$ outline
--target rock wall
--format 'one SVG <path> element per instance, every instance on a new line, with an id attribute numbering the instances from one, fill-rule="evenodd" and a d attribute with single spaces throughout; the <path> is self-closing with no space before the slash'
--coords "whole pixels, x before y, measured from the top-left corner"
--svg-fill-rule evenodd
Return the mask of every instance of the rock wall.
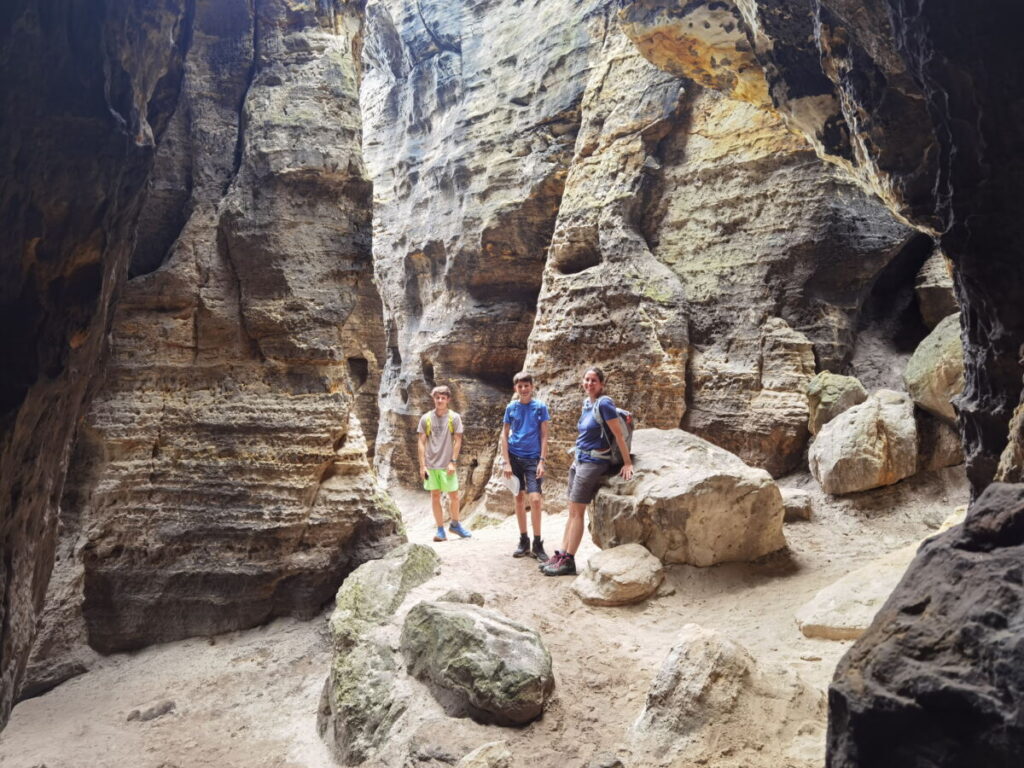
<path id="1" fill-rule="evenodd" d="M 1024 272 L 1019 255 L 1024 249 L 1021 145 L 1024 129 L 1011 111 L 1024 95 L 1024 78 L 1013 36 L 1020 9 L 1008 2 L 992 3 L 979 12 L 950 0 L 920 4 L 889 0 L 855 3 L 838 0 L 802 5 L 770 0 L 737 3 L 640 0 L 624 7 L 624 17 L 648 31 L 635 36 L 641 49 L 667 69 L 700 77 L 712 66 L 714 85 L 757 102 L 749 88 L 741 94 L 735 83 L 754 80 L 752 58 L 760 65 L 773 103 L 793 127 L 807 135 L 822 156 L 847 169 L 863 186 L 876 192 L 897 215 L 935 236 L 950 262 L 961 312 L 966 386 L 957 403 L 970 481 L 976 495 L 995 477 L 1019 478 L 1021 418 L 1009 419 L 1021 396 L 1024 319 L 1019 303 L 1005 298 L 1021 294 Z M 1019 764 L 1020 749 L 1001 722 L 1019 720 L 1020 702 L 1003 687 L 997 707 L 972 690 L 963 695 L 942 682 L 940 670 L 951 663 L 962 669 L 957 680 L 985 680 L 982 651 L 955 652 L 956 661 L 936 660 L 935 651 L 891 642 L 897 634 L 928 640 L 934 636 L 971 637 L 971 648 L 996 647 L 1004 634 L 1002 618 L 978 621 L 959 611 L 948 626 L 949 608 L 929 610 L 914 574 L 927 569 L 928 584 L 957 582 L 965 568 L 958 557 L 921 552 L 888 604 L 907 606 L 898 614 L 884 611 L 838 672 L 833 687 L 829 766 L 930 765 Z M 1001 513 L 981 504 L 969 511 L 965 531 L 952 546 L 972 551 L 977 568 L 1005 576 L 1000 557 L 1017 540 L 975 545 L 974 525 L 990 539 L 1017 503 L 1003 497 Z M 737 56 L 697 57 L 677 54 L 706 48 L 719 33 L 728 33 Z M 933 690 L 943 712 L 957 712 L 947 727 L 931 707 Z M 983 734 L 992 723 L 999 736 L 978 741 L 957 728 Z M 891 703 L 912 695 L 917 716 Z M 972 597 L 972 606 L 998 604 L 1001 596 Z M 714 11 L 719 25 L 699 23 Z M 940 745 L 943 738 L 958 741 L 953 749 Z M 908 636 L 905 614 L 917 624 Z"/>
<path id="2" fill-rule="evenodd" d="M 555 413 L 551 469 L 564 473 L 568 460 L 562 448 L 572 444 L 581 396 L 577 385 L 587 365 L 600 364 L 609 374 L 609 392 L 639 416 L 641 426 L 669 428 L 681 426 L 778 475 L 797 466 L 808 437 L 805 387 L 817 366 L 843 370 L 851 360 L 859 311 L 881 269 L 909 243 L 913 234 L 876 201 L 817 159 L 805 141 L 789 133 L 776 113 L 701 88 L 650 66 L 615 24 L 606 37 L 600 61 L 593 67 L 583 103 L 583 121 L 554 232 L 525 366 L 539 374 L 543 393 Z"/>
<path id="3" fill-rule="evenodd" d="M 180 85 L 182 56 L 187 40 L 189 3 L 182 0 L 143 3 L 121 0 L 70 5 L 58 0 L 12 0 L 0 12 L 0 212 L 0 316 L 4 330 L 0 343 L 0 553 L 0 725 L 5 724 L 24 670 L 52 566 L 57 540 L 57 509 L 75 430 L 95 382 L 113 299 L 128 262 L 143 187 L 153 162 L 154 146 L 166 124 Z"/>
<path id="4" fill-rule="evenodd" d="M 373 285 L 370 246 L 370 189 L 361 160 L 358 101 L 361 14 L 356 6 L 299 6 L 280 0 L 224 2 L 199 2 L 181 100 L 157 159 L 153 190 L 141 219 L 149 226 L 132 258 L 133 273 L 114 319 L 108 376 L 86 419 L 92 442 L 80 459 L 92 467 L 66 511 L 82 519 L 82 541 L 74 565 L 82 570 L 81 612 L 91 646 L 103 652 L 254 625 L 281 614 L 312 615 L 333 595 L 345 574 L 390 547 L 400 538 L 396 509 L 377 486 L 369 463 L 377 424 L 376 397 L 384 338 L 379 298 Z M 55 648 L 39 669 L 62 661 Z"/>
<path id="5" fill-rule="evenodd" d="M 415 484 L 417 472 L 415 429 L 419 415 L 432 406 L 428 393 L 435 384 L 447 384 L 453 389 L 453 408 L 464 416 L 466 446 L 458 473 L 471 499 L 484 487 L 495 452 L 502 410 L 512 396 L 511 378 L 522 366 L 536 308 L 543 267 L 577 133 L 587 70 L 609 26 L 607 0 L 461 2 L 429 3 L 410 0 L 372 0 L 368 4 L 362 99 L 367 167 L 374 184 L 374 263 L 386 316 L 388 356 L 383 375 L 377 466 L 384 481 Z"/>

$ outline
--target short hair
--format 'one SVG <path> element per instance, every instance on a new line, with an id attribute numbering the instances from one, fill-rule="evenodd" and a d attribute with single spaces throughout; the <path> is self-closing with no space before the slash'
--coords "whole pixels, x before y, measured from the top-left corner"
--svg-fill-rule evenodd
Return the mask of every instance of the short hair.
<path id="1" fill-rule="evenodd" d="M 521 371 L 513 376 L 513 385 L 516 385 L 520 382 L 524 382 L 533 383 L 533 378 L 532 374 L 526 371 Z"/>
<path id="2" fill-rule="evenodd" d="M 443 385 L 434 387 L 431 391 L 431 398 L 439 394 L 444 395 L 451 398 L 451 391 L 448 386 Z"/>
<path id="3" fill-rule="evenodd" d="M 596 366 L 592 366 L 587 368 L 584 375 L 587 373 L 594 373 L 602 384 L 605 382 L 605 374 L 602 369 Z"/>

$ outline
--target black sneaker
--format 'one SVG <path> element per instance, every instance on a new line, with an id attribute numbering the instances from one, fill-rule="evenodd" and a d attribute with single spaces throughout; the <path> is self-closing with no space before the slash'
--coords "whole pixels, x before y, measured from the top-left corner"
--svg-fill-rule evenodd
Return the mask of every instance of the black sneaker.
<path id="1" fill-rule="evenodd" d="M 530 549 L 530 541 L 527 534 L 521 534 L 518 546 L 512 556 L 516 558 L 520 558 L 531 554 Z"/>
<path id="2" fill-rule="evenodd" d="M 533 541 L 532 548 L 530 555 L 542 563 L 545 563 L 549 561 L 549 557 L 544 549 L 542 540 L 535 537 Z"/>
<path id="3" fill-rule="evenodd" d="M 538 565 L 539 570 L 543 571 L 546 568 L 552 565 L 556 564 L 564 557 L 565 553 L 559 550 L 555 550 L 553 555 L 549 560 Z"/>
<path id="4" fill-rule="evenodd" d="M 556 564 L 549 563 L 543 567 L 542 572 L 547 576 L 576 575 L 576 569 L 574 556 L 567 554 L 563 554 Z"/>

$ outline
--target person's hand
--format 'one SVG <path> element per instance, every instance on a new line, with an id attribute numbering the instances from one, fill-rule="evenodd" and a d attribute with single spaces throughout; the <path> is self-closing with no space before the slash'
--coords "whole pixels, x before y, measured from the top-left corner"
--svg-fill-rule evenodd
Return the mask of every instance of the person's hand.
<path id="1" fill-rule="evenodd" d="M 420 479 L 424 481 L 427 480 L 428 475 L 427 470 L 425 466 L 420 466 L 419 472 L 420 476 Z"/>
<path id="2" fill-rule="evenodd" d="M 619 473 L 620 477 L 626 480 L 630 480 L 633 475 L 633 466 L 630 462 L 630 464 L 624 464 L 621 469 Z"/>
<path id="3" fill-rule="evenodd" d="M 545 466 L 546 462 L 540 461 L 538 464 L 536 471 L 536 477 L 539 479 L 544 477 L 545 471 Z"/>
<path id="4" fill-rule="evenodd" d="M 450 475 L 454 474 L 456 471 L 456 465 L 454 461 L 450 461 L 447 466 L 447 474 Z"/>
<path id="5" fill-rule="evenodd" d="M 502 474 L 505 479 L 507 479 L 511 477 L 513 473 L 510 466 L 506 464 L 503 469 Z"/>

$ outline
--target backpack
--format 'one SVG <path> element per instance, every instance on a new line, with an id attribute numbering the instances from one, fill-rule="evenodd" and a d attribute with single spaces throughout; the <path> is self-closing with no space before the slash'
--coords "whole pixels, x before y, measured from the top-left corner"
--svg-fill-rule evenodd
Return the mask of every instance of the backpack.
<path id="1" fill-rule="evenodd" d="M 425 432 L 428 437 L 431 435 L 432 428 L 431 417 L 432 412 L 428 412 L 425 422 Z M 454 434 L 454 426 L 453 419 L 450 410 L 447 415 L 447 419 L 448 429 L 451 434 Z"/>
<path id="2" fill-rule="evenodd" d="M 590 455 L 599 458 L 609 458 L 612 465 L 622 465 L 624 462 L 613 434 L 607 429 L 599 407 L 602 400 L 612 400 L 607 396 L 602 396 L 594 403 L 593 416 L 601 428 L 604 439 L 611 447 L 606 451 L 591 451 Z M 631 443 L 633 432 L 633 413 L 616 407 L 618 421 L 627 449 L 631 451 Z"/>

